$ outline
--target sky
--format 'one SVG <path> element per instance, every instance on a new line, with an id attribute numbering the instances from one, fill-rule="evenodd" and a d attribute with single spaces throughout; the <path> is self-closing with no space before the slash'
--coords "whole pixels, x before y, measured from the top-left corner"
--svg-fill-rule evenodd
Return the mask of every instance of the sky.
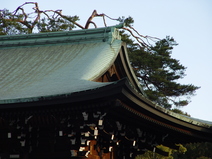
<path id="1" fill-rule="evenodd" d="M 212 121 L 212 104 L 210 100 L 211 96 L 210 93 L 212 90 L 212 85 L 211 81 L 212 77 L 212 53 L 211 49 L 212 43 L 212 0 L 134 0 L 129 1 L 121 0 L 109 0 L 105 1 L 95 0 L 80 0 L 76 1 L 66 0 L 53 0 L 49 1 L 45 0 L 37 0 L 39 6 L 41 10 L 53 10 L 62 9 L 64 15 L 79 16 L 80 20 L 77 22 L 84 26 L 91 13 L 96 9 L 99 14 L 103 13 L 111 17 L 116 18 L 124 16 L 125 17 L 131 16 L 134 20 L 134 27 L 140 34 L 152 36 L 162 39 L 168 36 L 173 37 L 179 45 L 174 48 L 172 53 L 172 57 L 179 60 L 182 65 L 186 67 L 186 76 L 178 82 L 182 84 L 191 84 L 202 87 L 196 91 L 196 95 L 191 98 L 191 103 L 187 106 L 179 109 L 186 112 L 195 118 Z M 0 9 L 9 9 L 9 11 L 13 11 L 19 6 L 28 1 L 25 0 L 0 0 L 1 1 Z M 96 22 L 98 27 L 103 27 L 104 25 L 102 18 L 98 17 L 92 21 Z M 107 26 L 119 24 L 118 22 L 106 19 Z M 34 7 L 31 4 L 30 7 Z"/>

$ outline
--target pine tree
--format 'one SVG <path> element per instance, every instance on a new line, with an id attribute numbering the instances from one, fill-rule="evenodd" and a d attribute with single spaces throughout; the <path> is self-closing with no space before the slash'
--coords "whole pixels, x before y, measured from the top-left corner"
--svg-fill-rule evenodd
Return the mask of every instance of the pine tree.
<path id="1" fill-rule="evenodd" d="M 174 38 L 168 36 L 164 39 L 160 40 L 153 44 L 148 44 L 147 48 L 144 43 L 144 47 L 138 47 L 137 41 L 131 40 L 130 36 L 123 31 L 122 34 L 122 40 L 126 42 L 127 44 L 130 61 L 136 75 L 148 98 L 152 101 L 165 108 L 169 109 L 173 106 L 186 106 L 190 101 L 190 97 L 194 95 L 196 90 L 200 88 L 191 84 L 182 84 L 177 81 L 185 76 L 186 67 L 181 64 L 179 60 L 172 58 L 171 54 L 174 47 L 178 45 L 174 39 Z M 130 20 L 126 19 L 128 25 L 132 25 L 133 21 L 130 16 Z"/>

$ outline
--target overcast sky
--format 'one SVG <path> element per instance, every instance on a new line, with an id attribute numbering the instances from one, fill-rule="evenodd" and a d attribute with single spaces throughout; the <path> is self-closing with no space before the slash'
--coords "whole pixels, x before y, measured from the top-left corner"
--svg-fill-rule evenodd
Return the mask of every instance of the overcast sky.
<path id="1" fill-rule="evenodd" d="M 181 64 L 187 67 L 186 73 L 187 75 L 184 79 L 180 81 L 183 84 L 193 84 L 202 87 L 196 92 L 196 96 L 191 98 L 192 102 L 187 106 L 180 109 L 185 111 L 193 117 L 202 119 L 212 121 L 212 105 L 210 99 L 211 98 L 212 86 L 211 82 L 212 78 L 212 53 L 211 49 L 212 43 L 212 0 L 133 0 L 129 1 L 121 0 L 109 0 L 105 1 L 97 0 L 80 0 L 76 1 L 66 0 L 53 0 L 49 1 L 45 0 L 37 0 L 38 3 L 41 10 L 46 10 L 50 9 L 54 10 L 58 9 L 62 9 L 64 15 L 78 15 L 80 19 L 79 23 L 84 26 L 86 21 L 95 8 L 98 13 L 104 13 L 111 17 L 116 18 L 124 16 L 127 17 L 132 16 L 135 22 L 134 27 L 143 35 L 148 35 L 160 38 L 164 38 L 168 36 L 174 37 L 179 45 L 175 47 L 172 54 L 173 58 L 180 60 Z M 13 12 L 16 8 L 26 2 L 25 0 L 2 0 L 0 9 L 6 8 Z M 102 22 L 100 22 L 101 18 L 93 19 L 98 23 L 98 27 L 102 27 L 104 26 Z M 107 25 L 115 25 L 119 22 L 107 20 Z"/>

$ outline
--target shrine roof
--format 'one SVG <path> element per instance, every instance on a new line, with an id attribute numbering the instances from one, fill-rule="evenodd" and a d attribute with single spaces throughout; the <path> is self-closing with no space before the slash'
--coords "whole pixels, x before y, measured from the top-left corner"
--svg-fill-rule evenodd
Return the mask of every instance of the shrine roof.
<path id="1" fill-rule="evenodd" d="M 111 84 L 112 83 L 106 83 L 92 82 L 97 78 L 107 71 L 116 58 L 121 46 L 121 39 L 116 28 L 117 27 L 111 27 L 95 29 L 79 30 L 64 32 L 57 32 L 34 34 L 24 35 L 2 36 L 0 38 L 0 59 L 1 57 L 0 66 L 0 83 L 0 104 L 9 103 L 14 103 L 36 101 L 42 98 L 64 94 L 68 94 L 72 93 L 100 87 Z"/>
<path id="2" fill-rule="evenodd" d="M 70 95 L 75 92 L 81 92 L 89 90 L 93 90 L 101 88 L 105 86 L 110 86 L 118 83 L 120 81 L 114 82 L 104 82 L 106 83 L 95 82 L 95 80 L 102 76 L 111 66 L 116 59 L 122 46 L 122 41 L 117 28 L 123 27 L 119 25 L 117 26 L 93 29 L 68 31 L 66 32 L 57 32 L 43 33 L 24 35 L 0 36 L 0 104 L 4 104 L 19 103 L 39 101 L 40 99 L 51 98 L 63 95 Z M 199 120 L 174 113 L 159 106 L 150 101 L 141 95 L 141 99 L 150 103 L 149 105 L 156 110 L 174 118 L 196 125 L 211 128 L 212 124 L 211 122 Z"/>

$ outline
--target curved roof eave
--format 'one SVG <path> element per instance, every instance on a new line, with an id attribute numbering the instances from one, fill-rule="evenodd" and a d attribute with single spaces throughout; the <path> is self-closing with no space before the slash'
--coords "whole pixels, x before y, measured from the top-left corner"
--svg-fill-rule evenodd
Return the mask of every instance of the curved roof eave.
<path id="1" fill-rule="evenodd" d="M 124 96 L 124 100 L 128 100 L 134 103 L 130 105 L 133 111 L 139 112 L 139 110 L 143 109 L 147 112 L 151 114 L 155 117 L 157 118 L 157 117 L 168 122 L 172 122 L 178 125 L 189 128 L 198 130 L 199 132 L 200 130 L 201 132 L 202 128 L 208 129 L 212 134 L 212 122 L 200 120 L 200 119 L 193 118 L 189 117 L 179 114 L 175 113 L 160 106 L 156 104 L 140 94 L 136 91 L 134 89 L 129 82 L 126 82 L 125 85 L 125 91 L 123 91 Z M 192 127 L 194 126 L 198 126 L 196 128 Z M 133 106 L 134 104 L 134 108 Z"/>
<path id="2" fill-rule="evenodd" d="M 127 53 L 126 45 L 124 43 L 122 49 L 122 50 L 120 53 L 121 58 L 123 67 L 125 67 L 126 73 L 129 81 L 127 83 L 129 92 L 133 92 L 134 96 L 136 96 L 136 100 L 137 98 L 139 102 L 141 107 L 143 106 L 144 108 L 144 104 L 140 104 L 143 103 L 145 103 L 145 108 L 149 111 L 153 111 L 154 112 L 162 115 L 162 117 L 170 117 L 177 120 L 182 121 L 189 124 L 207 128 L 212 128 L 212 122 L 208 121 L 201 120 L 199 119 L 193 118 L 179 114 L 173 112 L 160 106 L 157 104 L 151 101 L 147 98 L 138 81 L 136 76 L 135 75 L 129 62 L 129 59 Z M 133 99 L 131 98 L 130 98 L 131 100 Z"/>

